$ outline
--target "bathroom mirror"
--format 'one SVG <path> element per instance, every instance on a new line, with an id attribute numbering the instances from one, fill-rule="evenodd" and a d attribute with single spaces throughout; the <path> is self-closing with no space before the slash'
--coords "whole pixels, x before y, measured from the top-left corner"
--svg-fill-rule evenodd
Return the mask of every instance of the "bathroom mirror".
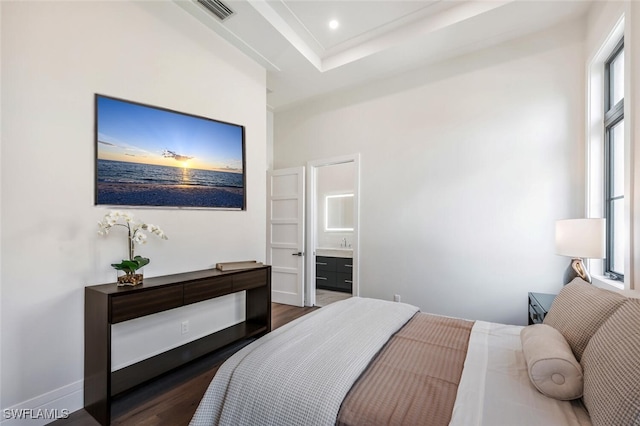
<path id="1" fill-rule="evenodd" d="M 346 193 L 348 194 L 330 195 L 325 196 L 325 231 L 353 231 L 354 195 L 353 193 Z"/>

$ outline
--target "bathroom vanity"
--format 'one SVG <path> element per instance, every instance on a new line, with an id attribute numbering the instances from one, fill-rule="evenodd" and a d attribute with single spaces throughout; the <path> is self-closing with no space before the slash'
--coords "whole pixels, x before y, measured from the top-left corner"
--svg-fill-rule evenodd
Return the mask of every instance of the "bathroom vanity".
<path id="1" fill-rule="evenodd" d="M 352 250 L 342 249 L 316 249 L 316 288 L 348 293 L 352 293 L 353 262 L 352 255 Z"/>

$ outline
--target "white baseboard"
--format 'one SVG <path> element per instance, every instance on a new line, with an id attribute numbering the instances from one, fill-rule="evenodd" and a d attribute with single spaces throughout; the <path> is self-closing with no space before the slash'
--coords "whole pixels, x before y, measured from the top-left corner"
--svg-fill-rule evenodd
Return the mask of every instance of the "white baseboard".
<path id="1" fill-rule="evenodd" d="M 83 379 L 31 399 L 15 405 L 11 407 L 3 408 L 1 416 L 2 420 L 0 426 L 36 426 L 45 425 L 54 421 L 60 418 L 66 418 L 71 413 L 83 408 Z"/>

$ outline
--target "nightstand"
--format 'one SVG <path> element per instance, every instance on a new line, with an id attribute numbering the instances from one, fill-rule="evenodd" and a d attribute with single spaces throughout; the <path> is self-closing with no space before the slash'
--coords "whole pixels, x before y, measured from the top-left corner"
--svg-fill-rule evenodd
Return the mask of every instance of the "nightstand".
<path id="1" fill-rule="evenodd" d="M 528 325 L 543 323 L 544 318 L 550 309 L 553 301 L 556 296 L 555 294 L 537 293 L 530 292 L 528 295 Z"/>

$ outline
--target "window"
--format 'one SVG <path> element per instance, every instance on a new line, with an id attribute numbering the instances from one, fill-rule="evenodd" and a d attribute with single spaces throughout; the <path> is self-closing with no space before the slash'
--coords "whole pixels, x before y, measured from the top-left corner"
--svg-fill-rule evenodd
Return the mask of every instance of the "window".
<path id="1" fill-rule="evenodd" d="M 624 208 L 625 189 L 624 180 L 625 173 L 624 114 L 624 44 L 622 39 L 605 63 L 605 89 L 604 116 L 605 170 L 604 179 L 605 197 L 604 208 L 607 221 L 607 243 L 606 258 L 604 264 L 604 271 L 610 278 L 623 281 L 624 277 L 624 261 L 625 239 Z"/>

